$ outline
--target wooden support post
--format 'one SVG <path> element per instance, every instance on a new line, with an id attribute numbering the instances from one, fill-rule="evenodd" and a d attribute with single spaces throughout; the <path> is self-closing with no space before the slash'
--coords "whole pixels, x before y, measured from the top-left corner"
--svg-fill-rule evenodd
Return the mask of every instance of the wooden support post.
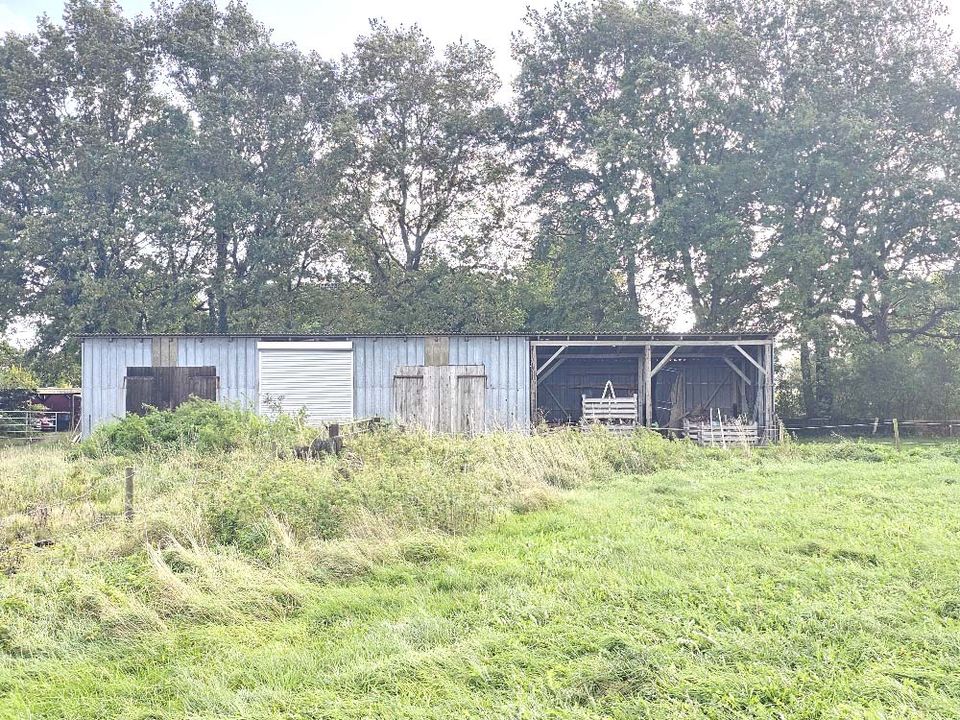
<path id="1" fill-rule="evenodd" d="M 778 423 L 778 442 L 782 444 L 785 440 L 786 436 L 786 431 L 785 424 L 781 418 Z"/>
<path id="2" fill-rule="evenodd" d="M 340 436 L 340 425 L 335 423 L 328 426 L 328 436 L 331 440 Z"/>
<path id="3" fill-rule="evenodd" d="M 872 428 L 872 435 L 876 435 L 878 428 L 879 421 L 879 417 L 875 417 Z"/>
<path id="4" fill-rule="evenodd" d="M 773 426 L 775 414 L 775 393 L 774 370 L 774 345 L 772 341 L 764 348 L 764 368 L 765 410 L 764 427 L 762 436 L 765 440 L 772 437 Z"/>
<path id="5" fill-rule="evenodd" d="M 892 423 L 894 439 L 895 447 L 898 452 L 901 448 L 901 444 L 899 428 L 899 423 L 897 418 L 893 418 Z"/>
<path id="6" fill-rule="evenodd" d="M 652 384 L 651 361 L 652 349 L 648 343 L 644 348 L 644 362 L 643 369 L 644 391 L 644 415 L 645 425 L 648 429 L 652 427 L 653 404 L 652 403 Z"/>
<path id="7" fill-rule="evenodd" d="M 643 416 L 645 405 L 644 365 L 643 358 L 638 355 L 637 360 L 637 380 L 638 398 L 636 422 L 638 426 L 643 424 Z"/>
<path id="8" fill-rule="evenodd" d="M 538 420 L 538 389 L 537 366 L 537 345 L 531 342 L 530 349 L 530 414 L 530 426 L 531 432 L 535 432 Z"/>
<path id="9" fill-rule="evenodd" d="M 125 520 L 129 522 L 133 519 L 134 511 L 133 507 L 134 497 L 134 467 L 126 467 L 125 472 L 124 514 Z"/>

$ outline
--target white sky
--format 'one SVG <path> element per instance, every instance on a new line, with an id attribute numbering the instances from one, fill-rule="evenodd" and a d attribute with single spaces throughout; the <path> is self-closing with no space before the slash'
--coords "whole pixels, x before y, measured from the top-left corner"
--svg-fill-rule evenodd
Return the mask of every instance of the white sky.
<path id="1" fill-rule="evenodd" d="M 472 3 L 430 0 L 247 0 L 247 5 L 256 18 L 273 29 L 277 40 L 294 42 L 302 48 L 314 50 L 329 58 L 337 58 L 350 49 L 355 38 L 368 30 L 369 18 L 384 18 L 391 24 L 419 24 L 439 48 L 460 38 L 480 41 L 495 51 L 497 67 L 505 84 L 510 82 L 515 70 L 510 55 L 510 34 L 518 29 L 528 6 L 542 8 L 552 4 L 552 0 L 486 0 Z M 35 18 L 43 12 L 58 20 L 62 12 L 63 0 L 0 0 L 0 34 L 9 30 L 26 33 L 35 27 Z M 151 0 L 120 0 L 120 4 L 128 13 L 135 14 L 149 11 Z"/>
<path id="2" fill-rule="evenodd" d="M 516 68 L 510 56 L 510 34 L 519 29 L 527 7 L 543 8 L 553 4 L 553 0 L 484 0 L 470 3 L 447 0 L 246 0 L 255 17 L 273 29 L 277 40 L 294 42 L 304 49 L 312 49 L 329 58 L 337 58 L 350 48 L 355 37 L 367 30 L 369 18 L 384 18 L 391 24 L 419 24 L 438 47 L 460 38 L 481 41 L 495 51 L 497 68 L 505 85 L 511 82 Z M 63 0 L 0 0 L 0 34 L 10 30 L 26 33 L 35 27 L 35 18 L 43 12 L 58 20 L 62 12 Z M 943 0 L 948 10 L 947 23 L 960 33 L 960 0 Z M 120 0 L 121 7 L 131 14 L 150 11 L 150 0 Z"/>

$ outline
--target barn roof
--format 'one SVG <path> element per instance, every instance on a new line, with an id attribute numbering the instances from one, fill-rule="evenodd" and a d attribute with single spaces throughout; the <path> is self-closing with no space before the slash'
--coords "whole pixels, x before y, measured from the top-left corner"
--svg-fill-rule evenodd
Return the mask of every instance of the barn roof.
<path id="1" fill-rule="evenodd" d="M 640 333 L 580 332 L 459 332 L 440 331 L 433 332 L 379 333 L 342 333 L 264 332 L 222 333 L 181 332 L 175 333 L 79 333 L 71 336 L 78 339 L 93 338 L 116 338 L 133 339 L 163 337 L 257 338 L 267 340 L 301 340 L 324 339 L 377 338 L 463 337 L 520 337 L 538 341 L 564 340 L 633 341 L 715 341 L 772 340 L 776 334 L 768 331 L 728 332 Z"/>

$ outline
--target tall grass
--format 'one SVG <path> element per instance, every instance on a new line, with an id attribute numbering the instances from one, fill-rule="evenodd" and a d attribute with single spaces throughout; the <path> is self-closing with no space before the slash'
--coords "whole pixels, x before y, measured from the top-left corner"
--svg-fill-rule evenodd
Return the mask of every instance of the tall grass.
<path id="1" fill-rule="evenodd" d="M 351 438 L 342 457 L 307 461 L 292 458 L 291 445 L 309 440 L 308 431 L 292 420 L 271 423 L 242 411 L 194 402 L 179 410 L 131 418 L 102 429 L 77 450 L 43 447 L 0 450 L 0 567 L 9 579 L 0 586 L 0 649 L 23 654 L 56 652 L 99 636 L 121 636 L 161 626 L 173 616 L 212 620 L 271 617 L 295 610 L 316 585 L 353 578 L 388 560 L 401 558 L 428 559 L 442 552 L 443 536 L 464 535 L 507 514 L 528 512 L 554 505 L 564 491 L 624 474 L 652 472 L 661 467 L 699 461 L 696 449 L 642 432 L 626 440 L 602 432 L 566 431 L 528 437 L 505 433 L 470 439 L 385 430 Z M 135 468 L 135 514 L 132 522 L 122 521 L 124 467 Z"/>
<path id="2" fill-rule="evenodd" d="M 958 613 L 947 514 L 960 482 L 960 445 L 904 449 L 848 442 L 763 448 L 703 449 L 641 431 L 629 437 L 569 430 L 538 435 L 497 434 L 470 439 L 384 430 L 350 438 L 344 456 L 304 462 L 291 457 L 290 446 L 309 440 L 309 431 L 293 419 L 272 424 L 236 410 L 197 405 L 112 426 L 82 446 L 0 449 L 0 687 L 28 688 L 0 702 L 16 716 L 140 717 L 154 701 L 130 695 L 138 683 L 152 686 L 167 708 L 156 717 L 288 717 L 282 707 L 304 708 L 305 716 L 429 716 L 423 703 L 440 702 L 454 714 L 494 715 L 549 716 L 547 701 L 567 707 L 564 716 L 656 715 L 737 717 L 747 710 L 769 718 L 812 693 L 777 663 L 784 656 L 823 686 L 826 679 L 803 659 L 810 653 L 874 655 L 894 664 L 886 645 L 874 649 L 845 613 L 869 601 L 878 619 L 887 611 L 871 598 L 881 584 L 917 589 L 898 611 L 898 636 L 911 644 L 912 662 L 929 673 L 946 646 L 931 623 L 954 624 Z M 122 520 L 124 469 L 136 468 L 135 518 Z M 746 701 L 731 659 L 768 683 Z M 356 712 L 318 711 L 320 687 L 334 700 L 349 695 Z M 951 586 L 939 591 L 921 581 L 929 565 Z M 848 668 L 844 685 L 830 685 L 832 697 L 856 685 Z M 879 718 L 894 695 L 877 689 Z M 817 598 L 827 591 L 839 598 L 836 612 Z M 222 649 L 205 671 L 208 648 Z M 475 532 L 498 521 L 497 533 Z M 59 693 L 42 682 L 72 688 Z"/>

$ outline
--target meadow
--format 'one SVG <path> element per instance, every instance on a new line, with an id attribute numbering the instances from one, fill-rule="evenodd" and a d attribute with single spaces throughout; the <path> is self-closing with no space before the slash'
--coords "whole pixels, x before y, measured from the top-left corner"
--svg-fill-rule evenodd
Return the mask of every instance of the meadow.
<path id="1" fill-rule="evenodd" d="M 948 718 L 960 715 L 960 444 L 903 448 L 849 442 L 708 451 L 643 432 L 623 439 L 598 431 L 451 439 L 387 430 L 350 438 L 343 457 L 303 462 L 285 451 L 305 430 L 236 415 L 219 431 L 197 436 L 197 414 L 221 412 L 198 406 L 190 417 L 116 428 L 81 447 L 0 448 L 0 718 Z M 122 518 L 123 474 L 128 465 L 136 468 L 135 516 Z"/>

